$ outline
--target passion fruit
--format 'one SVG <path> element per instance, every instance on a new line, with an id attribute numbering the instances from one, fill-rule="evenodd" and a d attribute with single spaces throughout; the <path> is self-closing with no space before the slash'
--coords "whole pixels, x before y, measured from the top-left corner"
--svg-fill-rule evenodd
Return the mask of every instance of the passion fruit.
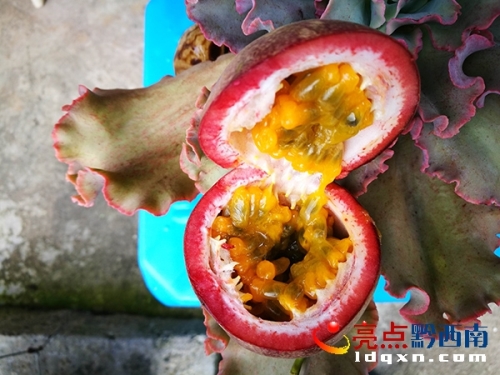
<path id="1" fill-rule="evenodd" d="M 298 106 L 292 112 L 307 126 L 321 127 L 326 133 L 336 126 L 335 119 L 346 126 L 351 137 L 343 141 L 341 168 L 343 175 L 372 159 L 387 147 L 413 117 L 419 100 L 419 77 L 413 56 L 404 46 L 394 39 L 380 32 L 358 24 L 337 21 L 307 20 L 282 27 L 262 37 L 250 44 L 236 56 L 215 85 L 206 105 L 199 132 L 200 144 L 206 155 L 220 165 L 227 168 L 234 167 L 244 162 L 256 165 L 260 168 L 270 171 L 273 163 L 273 157 L 255 148 L 251 130 L 265 119 L 277 105 L 277 93 L 287 86 L 286 82 L 299 80 L 290 96 Z M 366 104 L 365 98 L 369 103 L 368 113 L 373 116 L 368 127 L 359 118 Z M 313 146 L 310 150 L 302 138 L 295 141 L 296 147 L 306 154 L 317 151 Z M 278 135 L 280 145 L 292 137 L 285 124 Z M 338 75 L 321 69 L 330 64 L 344 70 L 340 74 L 340 82 L 336 82 Z M 327 146 L 324 151 L 315 154 L 315 158 L 326 158 L 336 151 Z M 354 95 L 348 95 L 354 86 L 360 90 Z"/>
<path id="2" fill-rule="evenodd" d="M 325 190 L 328 203 L 312 212 L 300 202 L 292 207 L 286 198 L 278 193 L 277 186 L 273 184 L 273 177 L 258 169 L 241 167 L 230 172 L 215 184 L 203 197 L 194 209 L 186 227 L 185 238 L 185 255 L 187 270 L 192 284 L 203 305 L 222 327 L 244 347 L 264 355 L 295 358 L 312 354 L 319 350 L 311 333 L 318 328 L 317 337 L 324 342 L 338 340 L 360 316 L 369 302 L 379 276 L 380 258 L 378 233 L 370 217 L 349 193 L 335 184 L 329 184 Z M 339 324 L 340 330 L 335 335 L 328 331 L 328 324 L 333 321 Z M 313 220 L 303 220 L 302 216 L 308 214 Z"/>
<path id="3" fill-rule="evenodd" d="M 193 66 L 206 61 L 215 61 L 220 56 L 226 53 L 229 53 L 229 49 L 224 46 L 218 46 L 206 39 L 201 31 L 199 26 L 196 24 L 186 30 L 180 39 L 178 43 L 174 57 L 174 70 L 176 75 L 192 67 Z"/>
<path id="4" fill-rule="evenodd" d="M 283 27 L 255 41 L 236 56 L 215 85 L 203 110 L 199 131 L 200 144 L 206 155 L 221 166 L 235 169 L 220 180 L 206 193 L 195 208 L 187 224 L 185 235 L 185 251 L 187 270 L 195 291 L 206 309 L 227 332 L 244 346 L 261 354 L 283 357 L 298 357 L 318 352 L 312 333 L 317 331 L 317 339 L 334 343 L 353 325 L 369 302 L 379 276 L 380 258 L 379 235 L 370 217 L 350 194 L 332 182 L 373 158 L 390 144 L 412 118 L 419 100 L 419 78 L 414 59 L 404 46 L 384 34 L 357 24 L 336 21 L 308 20 Z M 338 323 L 339 331 L 333 334 L 327 329 L 330 322 Z"/>

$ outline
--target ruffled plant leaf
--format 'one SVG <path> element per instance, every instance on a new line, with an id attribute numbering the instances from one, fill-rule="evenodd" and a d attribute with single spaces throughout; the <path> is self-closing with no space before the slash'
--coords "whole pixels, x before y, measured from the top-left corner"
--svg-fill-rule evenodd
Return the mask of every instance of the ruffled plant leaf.
<path id="1" fill-rule="evenodd" d="M 70 105 L 63 108 L 67 112 L 56 125 L 53 132 L 54 144 L 57 158 L 69 165 L 67 179 L 75 185 L 78 194 L 73 200 L 85 206 L 91 206 L 101 187 L 105 198 L 110 205 L 125 214 L 132 214 L 139 209 L 144 209 L 156 215 L 165 214 L 172 202 L 183 199 L 192 200 L 197 194 L 194 182 L 180 170 L 179 157 L 193 113 L 196 98 L 204 86 L 212 86 L 232 57 L 228 55 L 213 63 L 209 62 L 198 65 L 174 78 L 166 77 L 158 83 L 147 88 L 132 90 L 121 90 L 81 89 L 81 96 Z"/>
<path id="2" fill-rule="evenodd" d="M 474 103 L 484 90 L 483 80 L 466 77 L 462 70 L 462 63 L 470 51 L 469 43 L 477 42 L 471 39 L 460 49 L 454 52 L 445 51 L 434 48 L 428 35 L 424 32 L 423 45 L 417 62 L 421 76 L 421 86 L 422 94 L 419 113 L 424 123 L 433 123 L 435 135 L 445 138 L 453 137 L 474 115 L 476 110 Z"/>
<path id="3" fill-rule="evenodd" d="M 227 346 L 230 340 L 229 336 L 220 326 L 215 320 L 208 312 L 207 310 L 202 307 L 202 311 L 205 319 L 204 323 L 206 327 L 207 336 L 205 340 L 205 351 L 208 356 L 214 353 L 222 353 Z"/>
<path id="4" fill-rule="evenodd" d="M 490 94 L 500 94 L 500 78 L 498 61 L 500 61 L 500 18 L 498 18 L 487 31 L 492 34 L 478 35 L 474 35 L 468 39 L 474 37 L 483 43 L 476 43 L 477 47 L 467 57 L 463 64 L 463 69 L 466 75 L 472 77 L 477 77 L 483 80 L 485 85 L 485 90 L 476 103 L 479 108 L 483 107 L 485 97 Z"/>
<path id="5" fill-rule="evenodd" d="M 385 16 L 386 8 L 386 4 L 385 0 L 372 0 L 371 5 L 371 13 L 370 22 L 369 26 L 373 28 L 380 28 L 386 21 Z"/>
<path id="6" fill-rule="evenodd" d="M 498 96 L 494 95 L 486 103 L 484 99 L 488 94 L 499 94 L 500 82 L 497 62 L 500 55 L 500 51 L 494 38 L 497 30 L 487 35 L 471 34 L 466 38 L 463 45 L 455 50 L 454 56 L 448 61 L 450 80 L 454 87 L 447 98 L 444 91 L 436 91 L 447 87 L 442 79 L 440 86 L 433 91 L 445 100 L 438 101 L 436 97 L 430 104 L 450 109 L 456 114 L 461 114 L 462 118 L 450 118 L 451 122 L 447 123 L 447 118 L 442 115 L 435 117 L 428 115 L 432 110 L 425 113 L 422 117 L 425 121 L 432 121 L 435 127 L 434 131 L 430 131 L 430 126 L 415 127 L 412 132 L 418 146 L 424 151 L 426 156 L 422 169 L 431 176 L 435 176 L 446 182 L 456 184 L 455 192 L 464 199 L 472 203 L 500 205 L 500 159 L 497 155 L 499 136 L 498 128 L 500 121 L 500 114 Z M 427 84 L 439 78 L 433 77 L 424 81 Z M 467 61 L 467 76 L 462 70 Z M 427 107 L 423 103 L 420 110 L 424 113 Z M 486 108 L 476 110 L 475 101 L 477 106 Z M 458 106 L 463 106 L 461 111 L 454 108 Z M 436 54 L 447 54 L 442 51 Z M 454 98 L 456 105 L 451 104 Z"/>
<path id="7" fill-rule="evenodd" d="M 418 53 L 421 51 L 423 42 L 422 37 L 423 33 L 420 27 L 407 26 L 403 26 L 394 32 L 391 36 L 396 39 L 405 46 L 416 59 L 418 58 Z"/>
<path id="8" fill-rule="evenodd" d="M 246 17 L 247 7 L 243 5 L 238 9 L 234 0 L 186 0 L 187 13 L 190 19 L 196 22 L 207 39 L 219 46 L 226 45 L 231 51 L 235 53 L 254 40 L 266 33 L 262 31 L 249 35 L 243 34 L 242 25 Z M 237 10 L 244 11 L 244 13 L 239 13 Z"/>
<path id="9" fill-rule="evenodd" d="M 413 144 L 410 135 L 402 136 L 394 148 L 395 156 L 388 161 L 389 169 L 370 185 L 367 193 L 358 198 L 373 218 L 382 235 L 382 271 L 388 282 L 388 290 L 393 296 L 403 297 L 409 289 L 411 293 L 410 301 L 400 312 L 411 321 L 423 323 L 444 323 L 448 320 L 454 322 L 474 319 L 489 310 L 487 304 L 500 302 L 500 259 L 492 253 L 498 245 L 497 233 L 500 227 L 500 209 L 492 206 L 476 205 L 466 202 L 455 194 L 453 186 L 419 172 L 423 157 L 421 151 Z"/>
<path id="10" fill-rule="evenodd" d="M 67 180 L 73 184 L 77 193 L 76 195 L 72 196 L 72 201 L 82 206 L 87 207 L 92 206 L 94 201 L 103 187 L 105 182 L 104 177 L 95 173 L 88 169 L 81 166 L 76 162 L 70 162 L 68 168 L 67 174 L 66 176 Z"/>
<path id="11" fill-rule="evenodd" d="M 219 370 L 218 375 L 247 375 L 262 374 L 285 375 L 290 375 L 290 371 L 294 364 L 294 359 L 277 358 L 265 356 L 255 353 L 244 348 L 233 339 L 232 338 L 222 353 L 222 359 L 219 365 Z"/>
<path id="12" fill-rule="evenodd" d="M 371 161 L 361 166 L 350 172 L 348 176 L 341 180 L 336 181 L 349 191 L 354 197 L 358 197 L 366 192 L 369 184 L 375 180 L 380 174 L 385 172 L 389 167 L 384 163 L 392 157 L 394 153 L 392 149 L 393 145 L 392 145 Z"/>
<path id="13" fill-rule="evenodd" d="M 188 139 L 183 145 L 180 157 L 180 164 L 181 168 L 194 183 L 197 189 L 200 193 L 204 193 L 209 189 L 224 175 L 229 172 L 229 170 L 222 168 L 207 157 L 200 148 L 197 138 L 193 137 L 193 127 L 188 128 Z"/>
<path id="14" fill-rule="evenodd" d="M 328 5 L 329 4 L 329 0 L 314 0 L 314 3 L 316 11 L 315 14 L 316 14 L 316 18 L 320 18 L 323 13 Z"/>
<path id="15" fill-rule="evenodd" d="M 357 333 L 357 329 L 353 328 L 347 335 L 350 341 L 351 347 L 347 354 L 343 355 L 335 355 L 324 352 L 308 357 L 303 360 L 288 359 L 269 357 L 257 354 L 244 348 L 232 339 L 226 345 L 221 353 L 222 359 L 219 365 L 219 370 L 218 375 L 254 375 L 259 374 L 290 375 L 292 368 L 298 372 L 293 372 L 294 374 L 307 375 L 328 375 L 332 374 L 353 375 L 366 375 L 377 364 L 372 362 L 368 363 L 363 360 L 365 351 L 367 351 L 366 346 L 363 346 L 359 349 L 361 361 L 355 363 L 355 355 L 354 346 L 358 344 L 352 339 Z M 363 322 L 376 325 L 378 322 L 378 314 L 375 304 L 371 302 L 357 323 L 360 324 Z M 335 344 L 329 343 L 330 345 L 341 346 L 347 345 L 344 338 Z M 211 326 L 210 331 L 214 330 Z"/>
<path id="16" fill-rule="evenodd" d="M 314 1 L 308 0 L 286 0 L 277 2 L 273 0 L 252 0 L 253 7 L 251 8 L 242 24 L 242 29 L 244 33 L 248 35 L 261 30 L 271 31 L 281 26 L 291 23 L 306 19 L 315 18 L 316 8 L 315 10 Z"/>
<path id="17" fill-rule="evenodd" d="M 457 19 L 460 9 L 460 5 L 454 0 L 428 1 L 430 0 L 401 0 L 397 1 L 377 0 L 335 0 L 329 2 L 321 16 L 324 19 L 331 19 L 348 21 L 363 24 L 380 30 L 390 35 L 397 29 L 405 25 L 413 25 L 433 22 L 444 25 L 449 25 L 454 23 Z"/>
<path id="18" fill-rule="evenodd" d="M 500 137 L 500 96 L 492 95 L 485 101 L 485 107 L 478 110 L 473 119 L 461 129 L 460 133 L 449 139 L 441 139 L 435 136 L 428 127 L 424 127 L 418 139 L 417 143 L 425 152 L 424 166 L 425 172 L 432 176 L 436 176 L 447 183 L 456 184 L 455 191 L 459 196 L 471 203 L 493 205 L 500 206 L 500 155 L 499 151 Z"/>
<path id="19" fill-rule="evenodd" d="M 329 2 L 321 17 L 323 19 L 339 20 L 358 23 L 369 26 L 371 17 L 370 2 L 365 0 L 335 0 Z"/>
<path id="20" fill-rule="evenodd" d="M 487 29 L 500 14 L 500 2 L 497 0 L 477 0 L 473 1 L 467 0 L 456 0 L 460 7 L 460 15 L 455 23 L 450 26 L 443 25 L 436 23 L 429 25 L 432 31 L 433 41 L 436 46 L 441 49 L 454 50 L 459 47 L 468 36 L 473 32 Z"/>
<path id="21" fill-rule="evenodd" d="M 190 19 L 197 23 L 207 39 L 218 45 L 227 45 L 231 51 L 236 53 L 252 41 L 272 30 L 286 24 L 306 19 L 315 18 L 316 10 L 314 0 L 288 0 L 284 1 L 264 0 L 186 0 L 187 11 Z"/>
<path id="22" fill-rule="evenodd" d="M 204 323 L 207 329 L 207 337 L 205 341 L 205 351 L 207 355 L 214 353 L 220 353 L 223 358 L 219 365 L 218 375 L 243 375 L 264 374 L 289 375 L 291 369 L 294 364 L 295 359 L 281 359 L 259 355 L 242 347 L 234 339 L 230 339 L 228 335 L 205 309 L 202 310 L 205 317 Z"/>
<path id="23" fill-rule="evenodd" d="M 203 107 L 208 98 L 210 91 L 205 88 L 200 95 L 195 105 L 196 109 L 193 113 L 190 126 L 186 132 L 186 140 L 183 145 L 180 157 L 180 164 L 181 168 L 189 177 L 194 183 L 199 192 L 204 193 L 218 181 L 222 176 L 226 174 L 229 170 L 222 168 L 207 157 L 202 150 L 199 144 L 198 137 L 198 131 Z"/>
<path id="24" fill-rule="evenodd" d="M 404 25 L 417 24 L 421 24 L 429 22 L 434 22 L 443 25 L 449 25 L 456 22 L 460 8 L 459 4 L 454 0 L 429 1 L 415 0 L 400 0 L 396 3 L 387 5 L 386 16 L 386 24 L 379 28 L 390 35 L 398 28 Z"/>

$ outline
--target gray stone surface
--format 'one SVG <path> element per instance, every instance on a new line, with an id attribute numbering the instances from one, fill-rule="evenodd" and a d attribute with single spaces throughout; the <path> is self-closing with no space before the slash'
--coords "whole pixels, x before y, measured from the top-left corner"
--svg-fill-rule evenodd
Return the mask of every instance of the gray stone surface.
<path id="1" fill-rule="evenodd" d="M 136 218 L 123 216 L 107 206 L 101 198 L 91 209 L 80 208 L 71 202 L 72 186 L 64 180 L 66 167 L 54 158 L 51 135 L 52 127 L 63 114 L 60 108 L 78 96 L 78 85 L 107 88 L 133 88 L 142 86 L 143 19 L 146 0 L 49 0 L 43 8 L 35 9 L 29 0 L 0 0 L 0 306 L 0 360 L 0 375 L 77 374 L 83 375 L 106 374 L 213 374 L 214 357 L 205 357 L 203 349 L 204 329 L 197 310 L 173 310 L 160 305 L 145 288 L 137 266 L 136 254 Z M 153 315 L 197 316 L 197 319 L 181 320 L 118 315 L 100 316 L 63 310 L 52 312 L 6 308 L 5 304 L 37 308 L 73 308 L 113 313 L 122 312 Z"/>
<path id="2" fill-rule="evenodd" d="M 86 375 L 177 375 L 214 374 L 216 370 L 216 356 L 204 356 L 204 327 L 202 321 L 194 319 L 151 318 L 121 315 L 103 316 L 71 311 L 30 311 L 19 309 L 1 309 L 0 314 L 0 375 L 55 375 L 63 374 Z"/>
<path id="3" fill-rule="evenodd" d="M 136 218 L 123 216 L 109 207 L 100 198 L 94 207 L 89 209 L 80 208 L 71 202 L 70 197 L 74 192 L 72 186 L 64 180 L 66 166 L 55 159 L 52 147 L 51 133 L 53 126 L 63 114 L 60 108 L 78 96 L 78 85 L 106 88 L 133 88 L 142 86 L 143 18 L 146 0 L 82 1 L 50 0 L 40 9 L 35 9 L 28 0 L 1 0 L 0 5 L 0 260 L 0 302 L 17 305 L 62 308 L 73 308 L 140 313 L 167 313 L 150 295 L 143 284 L 136 262 Z"/>

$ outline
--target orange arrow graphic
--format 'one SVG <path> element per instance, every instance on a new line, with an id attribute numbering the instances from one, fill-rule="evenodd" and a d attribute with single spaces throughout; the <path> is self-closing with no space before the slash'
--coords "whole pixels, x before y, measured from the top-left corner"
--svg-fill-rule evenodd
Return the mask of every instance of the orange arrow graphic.
<path id="1" fill-rule="evenodd" d="M 334 354 L 340 355 L 345 354 L 347 353 L 350 346 L 350 342 L 347 336 L 346 335 L 342 336 L 347 340 L 347 345 L 342 347 L 336 347 L 330 346 L 324 343 L 317 338 L 316 333 L 318 330 L 318 328 L 312 332 L 313 338 L 316 344 L 323 350 L 329 353 Z"/>

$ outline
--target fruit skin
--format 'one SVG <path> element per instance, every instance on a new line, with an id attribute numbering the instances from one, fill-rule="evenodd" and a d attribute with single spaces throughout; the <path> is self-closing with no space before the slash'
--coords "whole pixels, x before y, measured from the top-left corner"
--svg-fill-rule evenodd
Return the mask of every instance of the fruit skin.
<path id="1" fill-rule="evenodd" d="M 322 20 L 307 20 L 284 26 L 258 39 L 250 44 L 238 54 L 224 72 L 214 87 L 206 105 L 200 125 L 200 145 L 208 157 L 218 164 L 226 168 L 234 167 L 242 163 L 243 155 L 228 142 L 228 131 L 234 121 L 227 118 L 234 115 L 231 111 L 237 112 L 237 116 L 248 116 L 245 126 L 251 126 L 263 117 L 274 97 L 274 87 L 260 87 L 264 80 L 281 73 L 281 77 L 274 80 L 276 84 L 295 72 L 326 64 L 340 54 L 348 58 L 353 58 L 354 64 L 364 66 L 367 70 L 367 75 L 376 80 L 381 91 L 389 88 L 396 91 L 384 102 L 385 98 L 381 94 L 380 103 L 385 106 L 382 116 L 377 122 L 377 126 L 371 126 L 372 131 L 362 130 L 345 149 L 341 177 L 372 159 L 387 147 L 413 117 L 419 101 L 420 87 L 418 71 L 413 57 L 407 49 L 394 39 L 373 29 L 357 24 L 342 21 Z M 386 110 L 396 103 L 401 103 L 395 112 L 395 118 L 388 120 L 384 118 Z M 373 130 L 377 127 L 381 128 L 374 135 Z M 372 53 L 378 55 L 378 59 L 373 59 Z"/>
<path id="2" fill-rule="evenodd" d="M 289 322 L 271 322 L 255 317 L 246 310 L 236 294 L 230 294 L 234 287 L 229 287 L 218 273 L 219 266 L 212 260 L 217 259 L 219 254 L 211 254 L 210 242 L 210 226 L 216 216 L 226 204 L 237 187 L 264 179 L 269 176 L 259 169 L 243 166 L 230 172 L 215 184 L 202 198 L 193 211 L 186 226 L 184 247 L 187 270 L 191 283 L 202 304 L 220 325 L 243 346 L 258 353 L 270 356 L 294 358 L 313 354 L 321 350 L 314 342 L 312 331 L 318 327 L 317 337 L 322 341 L 333 343 L 339 340 L 355 323 L 369 303 L 378 279 L 380 266 L 380 246 L 378 233 L 371 219 L 367 213 L 347 191 L 334 184 L 329 184 L 326 190 L 329 199 L 328 206 L 345 226 L 353 242 L 353 256 L 347 262 L 344 271 L 340 271 L 333 286 L 329 286 L 324 290 L 328 296 L 305 313 Z M 333 321 L 339 323 L 339 332 L 332 334 L 328 329 L 329 323 Z"/>

